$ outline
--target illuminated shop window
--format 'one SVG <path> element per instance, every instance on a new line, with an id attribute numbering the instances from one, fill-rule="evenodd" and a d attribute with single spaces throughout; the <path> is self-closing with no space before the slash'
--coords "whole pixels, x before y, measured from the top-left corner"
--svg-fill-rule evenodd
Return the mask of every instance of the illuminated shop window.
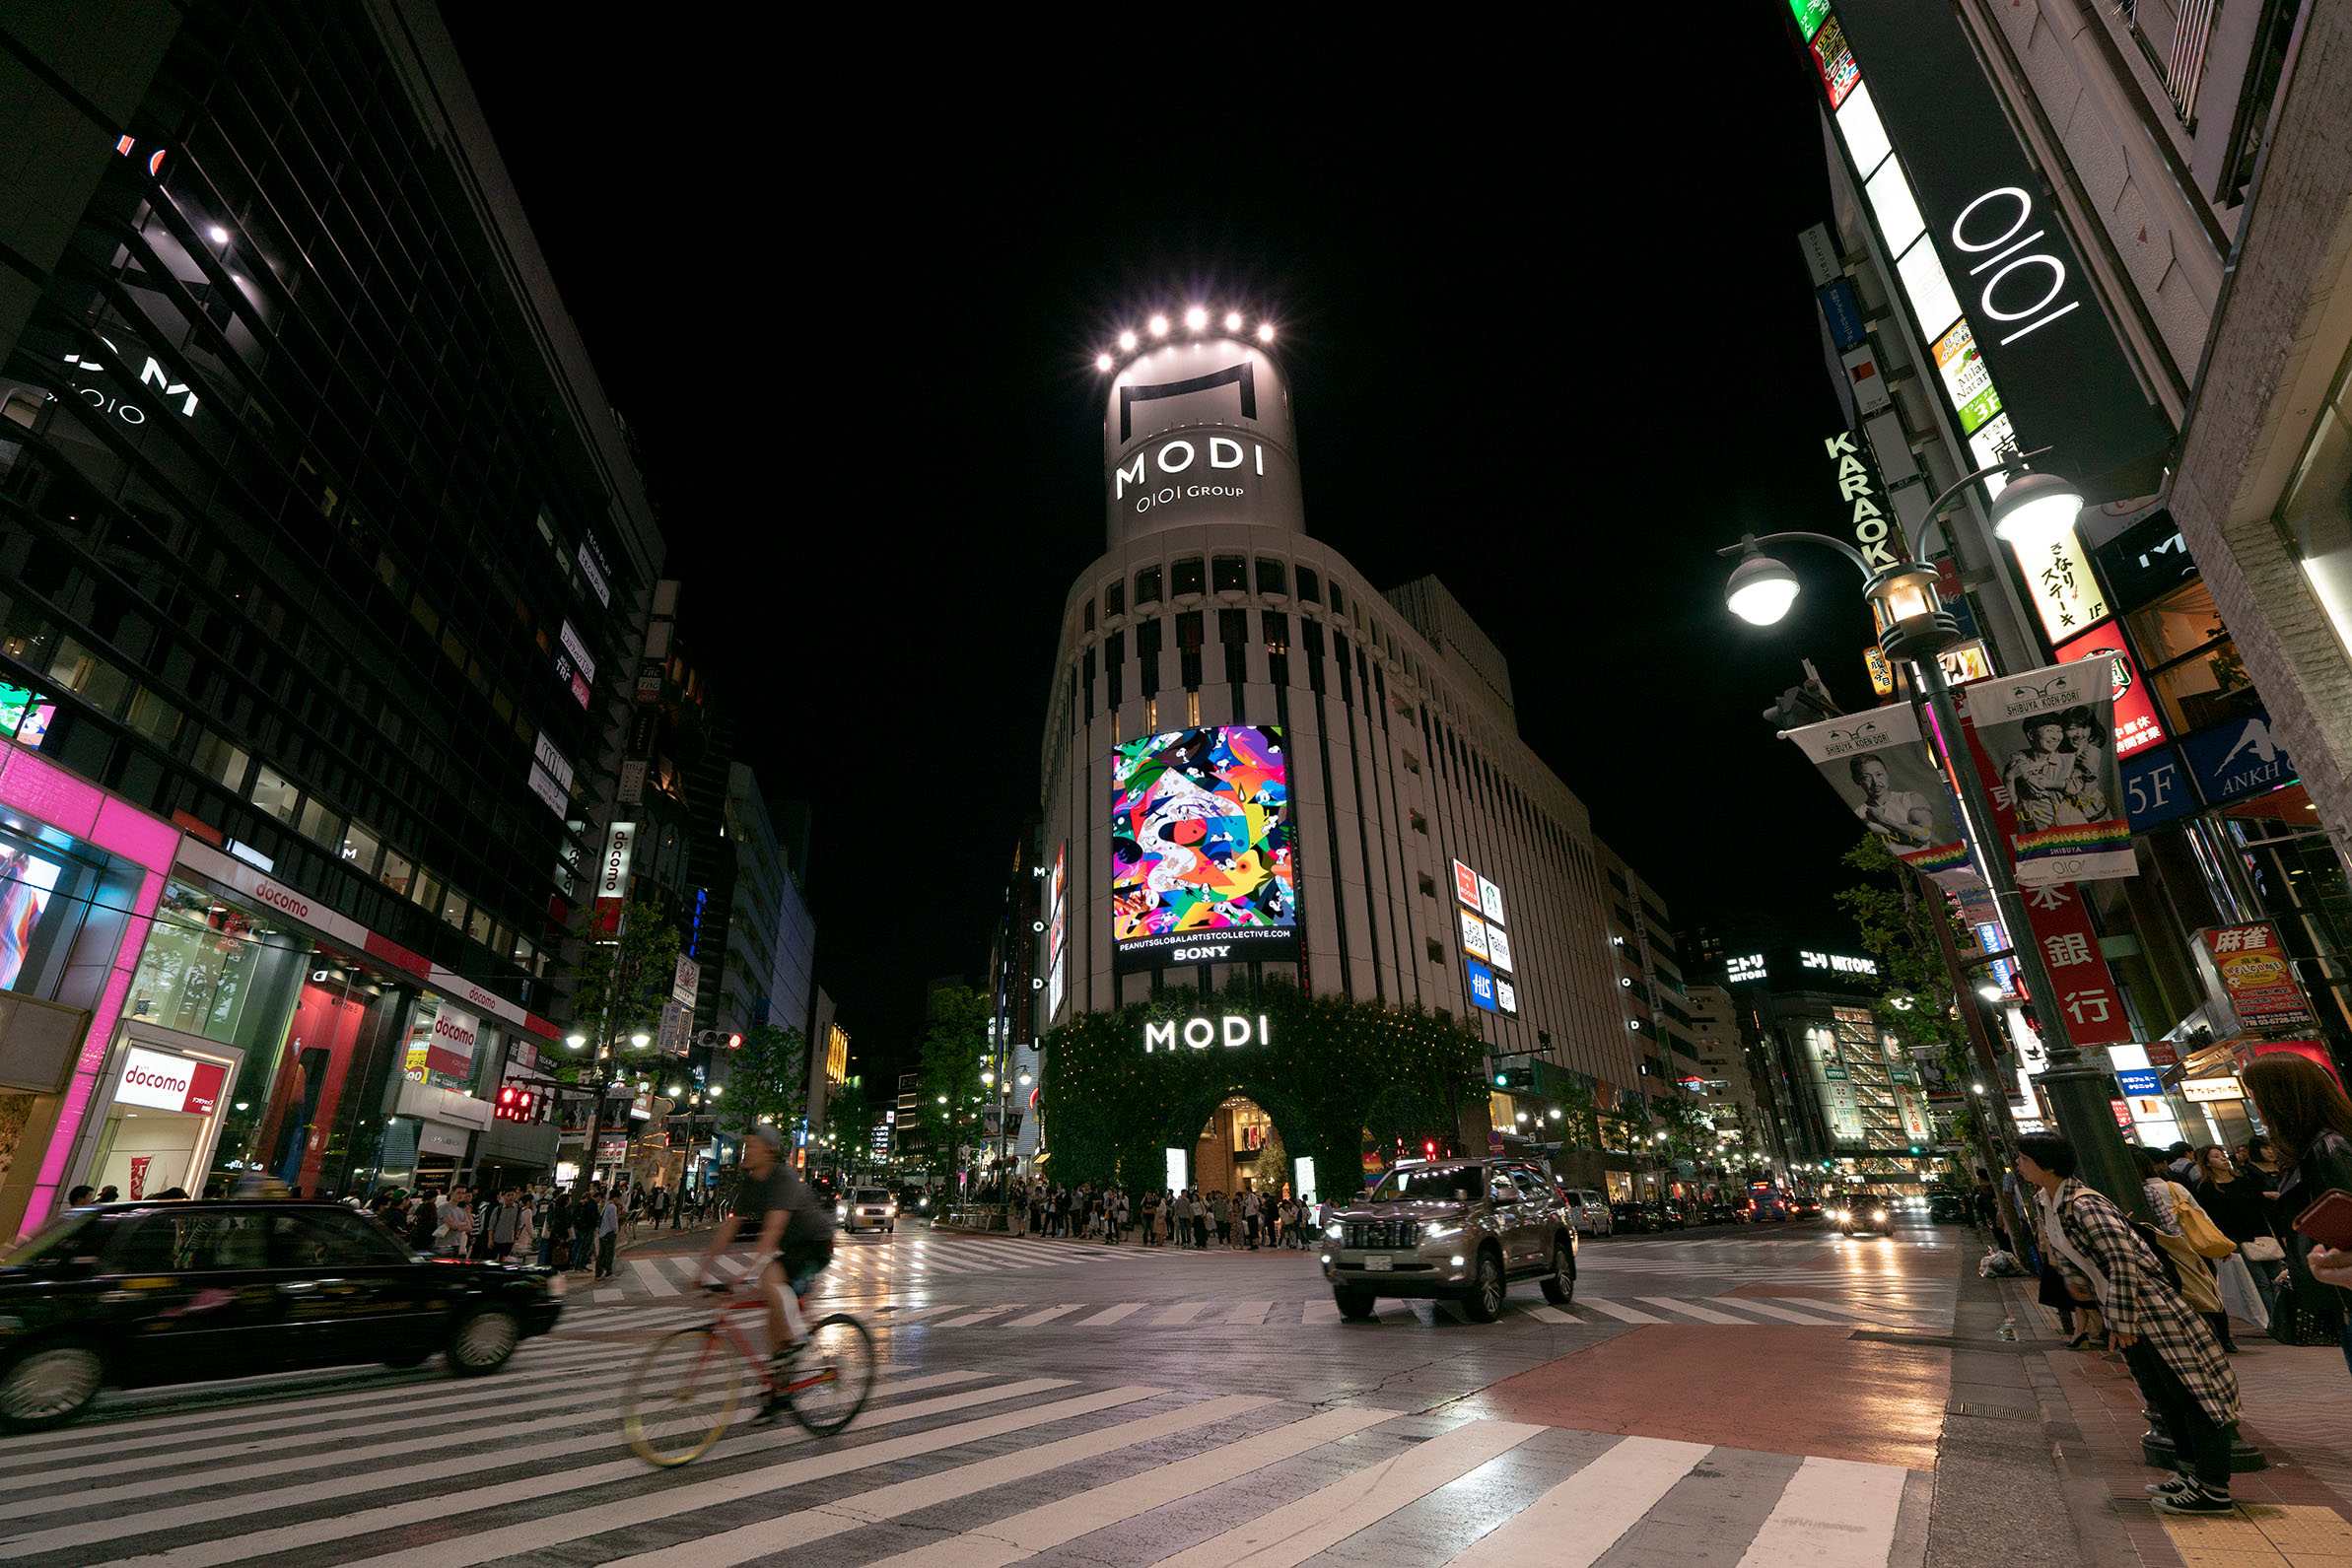
<path id="1" fill-rule="evenodd" d="M 2321 409 L 2277 517 L 2278 526 L 2347 652 L 2352 652 L 2352 355 L 2348 355 Z"/>
<path id="2" fill-rule="evenodd" d="M 414 874 L 414 864 L 397 850 L 387 847 L 383 850 L 380 864 L 377 873 L 385 886 L 398 896 L 408 897 Z"/>
<path id="3" fill-rule="evenodd" d="M 252 803 L 265 812 L 281 821 L 291 823 L 295 819 L 300 789 L 266 764 L 257 770 L 250 796 Z"/>

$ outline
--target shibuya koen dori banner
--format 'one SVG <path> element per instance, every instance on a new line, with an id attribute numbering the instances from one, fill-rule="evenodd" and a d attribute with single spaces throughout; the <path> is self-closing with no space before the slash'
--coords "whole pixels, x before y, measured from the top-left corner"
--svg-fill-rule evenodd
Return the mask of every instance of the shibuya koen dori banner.
<path id="1" fill-rule="evenodd" d="M 1895 853 L 1953 893 L 1978 884 L 1953 796 L 1919 730 L 1916 712 L 1905 704 L 1894 704 L 1785 733 L 1814 763 L 1854 815 Z"/>
<path id="2" fill-rule="evenodd" d="M 2114 736 L 2112 658 L 2101 656 L 1970 684 L 1962 694 L 1975 764 L 1992 799 L 1997 831 L 2011 851 L 2021 888 L 2136 875 Z"/>
<path id="3" fill-rule="evenodd" d="M 1110 806 L 1114 966 L 1120 972 L 1182 965 L 1296 958 L 1296 874 L 1282 734 L 1275 726 L 1194 728 L 1121 743 L 1113 752 Z"/>

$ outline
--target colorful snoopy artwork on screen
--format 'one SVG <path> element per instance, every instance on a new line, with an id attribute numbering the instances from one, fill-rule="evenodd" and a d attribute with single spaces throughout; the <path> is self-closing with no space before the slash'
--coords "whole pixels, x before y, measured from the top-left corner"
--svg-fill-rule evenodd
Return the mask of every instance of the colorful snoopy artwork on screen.
<path id="1" fill-rule="evenodd" d="M 1122 743 L 1114 751 L 1112 787 L 1113 922 L 1117 944 L 1244 928 L 1290 928 L 1295 919 L 1295 869 L 1289 823 L 1285 758 L 1279 729 L 1237 726 L 1193 729 Z"/>

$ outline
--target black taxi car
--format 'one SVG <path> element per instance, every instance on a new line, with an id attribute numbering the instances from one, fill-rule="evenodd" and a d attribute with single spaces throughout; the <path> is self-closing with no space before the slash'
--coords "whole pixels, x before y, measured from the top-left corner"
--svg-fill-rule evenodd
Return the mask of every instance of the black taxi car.
<path id="1" fill-rule="evenodd" d="M 71 1420 L 106 1386 L 134 1388 L 357 1363 L 414 1367 L 438 1351 L 457 1375 L 486 1375 L 502 1366 L 523 1338 L 548 1332 L 561 1313 L 562 1280 L 549 1269 L 421 1257 L 375 1219 L 332 1201 L 177 1201 L 126 1203 L 71 1210 L 0 1257 L 0 1430 L 37 1430 Z"/>

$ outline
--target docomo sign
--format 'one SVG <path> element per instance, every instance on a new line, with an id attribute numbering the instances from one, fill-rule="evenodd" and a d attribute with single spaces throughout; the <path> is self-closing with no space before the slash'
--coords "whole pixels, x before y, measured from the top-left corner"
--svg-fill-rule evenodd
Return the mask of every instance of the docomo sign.
<path id="1" fill-rule="evenodd" d="M 135 1047 L 129 1048 L 113 1098 L 116 1104 L 208 1115 L 214 1111 L 226 1073 L 225 1066 Z"/>
<path id="2" fill-rule="evenodd" d="M 1174 1020 L 1145 1023 L 1142 1042 L 1147 1055 L 1163 1049 L 1174 1053 L 1179 1043 L 1196 1051 L 1209 1049 L 1221 1041 L 1224 1048 L 1237 1049 L 1252 1043 L 1266 1045 L 1271 1042 L 1267 1015 L 1258 1015 L 1254 1024 L 1248 1016 L 1227 1015 L 1216 1019 L 1197 1016 L 1179 1023 Z"/>
<path id="3" fill-rule="evenodd" d="M 2080 307 L 2079 299 L 2050 308 L 2067 289 L 2068 273 L 2063 260 L 2045 250 L 2026 251 L 2026 247 L 2044 238 L 2047 230 L 2040 229 L 2022 239 L 2015 238 L 2033 219 L 2033 198 L 2018 186 L 2000 186 L 1978 195 L 1960 212 L 1951 228 L 1951 243 L 1971 256 L 1995 252 L 1969 270 L 1972 278 L 1993 269 L 1982 285 L 1977 307 L 1987 318 L 2006 323 L 2033 320 L 1998 340 L 2004 347 Z M 2039 268 L 2048 284 L 2043 295 L 2020 310 L 2005 310 L 1994 305 L 1994 292 L 2005 278 L 2027 268 Z M 1981 230 L 1997 220 L 2007 203 L 2015 203 L 2014 218 L 2006 229 L 1988 239 L 1972 240 L 1968 235 L 1972 217 L 1989 202 L 1995 204 L 1975 227 Z"/>

